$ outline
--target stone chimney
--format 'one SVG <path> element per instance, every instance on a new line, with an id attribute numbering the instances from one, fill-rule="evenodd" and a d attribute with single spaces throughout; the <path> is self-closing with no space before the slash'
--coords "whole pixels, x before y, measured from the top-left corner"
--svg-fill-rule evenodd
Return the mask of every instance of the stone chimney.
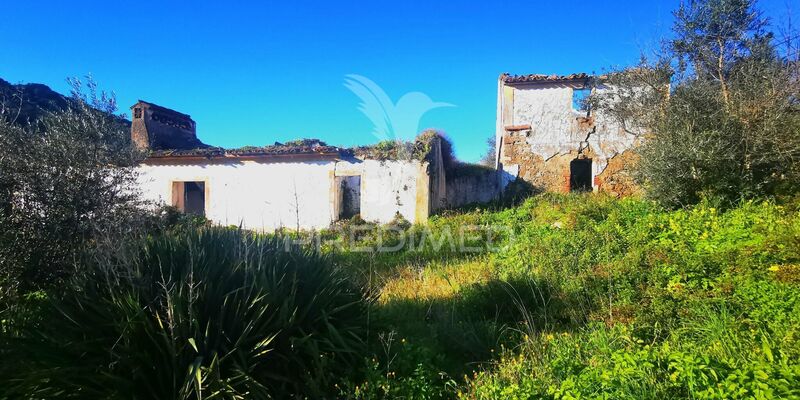
<path id="1" fill-rule="evenodd" d="M 209 147 L 196 138 L 196 125 L 190 116 L 155 104 L 140 100 L 131 107 L 132 120 L 131 127 L 131 135 L 132 141 L 137 148 L 149 150 L 185 150 Z"/>

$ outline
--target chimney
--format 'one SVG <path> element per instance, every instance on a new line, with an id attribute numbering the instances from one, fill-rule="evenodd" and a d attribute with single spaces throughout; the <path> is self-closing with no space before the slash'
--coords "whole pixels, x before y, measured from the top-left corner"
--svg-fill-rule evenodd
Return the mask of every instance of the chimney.
<path id="1" fill-rule="evenodd" d="M 138 148 L 144 150 L 185 150 L 208 147 L 196 138 L 196 125 L 190 116 L 155 104 L 140 100 L 131 107 L 132 114 L 131 135 L 133 144 Z"/>

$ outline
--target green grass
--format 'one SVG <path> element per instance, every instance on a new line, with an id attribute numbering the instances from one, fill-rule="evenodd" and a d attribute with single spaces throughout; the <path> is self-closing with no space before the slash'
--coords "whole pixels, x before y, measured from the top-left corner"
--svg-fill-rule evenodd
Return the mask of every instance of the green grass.
<path id="1" fill-rule="evenodd" d="M 708 203 L 669 212 L 647 201 L 591 195 L 541 195 L 510 208 L 474 208 L 433 217 L 427 226 L 410 226 L 400 219 L 393 225 L 360 232 L 354 220 L 337 229 L 314 234 L 325 241 L 321 255 L 307 252 L 276 253 L 279 242 L 268 236 L 245 235 L 234 229 L 189 228 L 146 239 L 144 245 L 110 257 L 115 268 L 92 269 L 95 275 L 62 293 L 30 296 L 30 304 L 0 324 L 4 339 L 2 373 L 12 396 L 103 398 L 185 397 L 262 398 L 290 393 L 356 399 L 798 398 L 800 387 L 800 215 L 797 204 L 778 205 L 770 202 L 747 202 L 723 211 Z M 465 245 L 484 248 L 470 253 L 438 242 L 442 234 L 468 232 Z M 397 252 L 353 251 L 352 246 L 374 246 L 382 242 L 388 246 L 403 244 Z M 271 338 L 265 360 L 251 357 L 254 343 Z M 168 314 L 178 318 L 169 330 L 158 325 Z M 218 319 L 221 309 L 237 318 Z M 135 380 L 125 373 L 141 369 Z"/>
<path id="2" fill-rule="evenodd" d="M 635 199 L 618 200 L 601 196 L 541 195 L 506 210 L 476 210 L 433 218 L 429 228 L 434 232 L 465 225 L 503 225 L 513 230 L 513 238 L 503 236 L 501 249 L 475 254 L 461 254 L 445 249 L 424 249 L 391 254 L 337 254 L 340 263 L 368 279 L 378 298 L 371 311 L 371 348 L 366 377 L 342 391 L 343 395 L 358 398 L 677 398 L 800 397 L 800 278 L 800 216 L 795 210 L 770 203 L 747 202 L 726 211 L 707 203 L 677 211 L 665 211 L 651 203 Z M 392 333 L 394 344 L 385 344 Z"/>

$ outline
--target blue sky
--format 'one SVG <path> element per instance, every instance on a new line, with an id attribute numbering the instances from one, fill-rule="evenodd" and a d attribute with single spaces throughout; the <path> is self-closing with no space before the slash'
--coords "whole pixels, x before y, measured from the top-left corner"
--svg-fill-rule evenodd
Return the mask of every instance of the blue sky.
<path id="1" fill-rule="evenodd" d="M 472 1 L 463 3 L 422 1 L 352 3 L 299 1 L 294 2 L 144 1 L 108 1 L 8 1 L 0 5 L 3 23 L 0 27 L 0 77 L 12 82 L 43 82 L 61 93 L 69 92 L 64 78 L 91 73 L 102 89 L 115 91 L 123 112 L 139 98 L 190 114 L 197 121 L 198 135 L 206 143 L 227 147 L 265 144 L 305 137 L 317 137 L 332 144 L 348 146 L 375 142 L 370 120 L 358 110 L 359 99 L 343 85 L 347 74 L 357 74 L 373 80 L 395 101 L 407 92 L 423 92 L 434 100 L 457 105 L 425 113 L 420 125 L 444 130 L 454 142 L 458 158 L 475 162 L 485 150 L 485 141 L 494 131 L 497 75 L 501 74 L 595 72 L 636 62 L 641 52 L 651 50 L 658 39 L 670 33 L 671 13 L 679 1 L 608 1 L 592 3 L 576 1 Z M 784 20 L 790 0 L 763 0 L 760 7 L 776 21 Z"/>

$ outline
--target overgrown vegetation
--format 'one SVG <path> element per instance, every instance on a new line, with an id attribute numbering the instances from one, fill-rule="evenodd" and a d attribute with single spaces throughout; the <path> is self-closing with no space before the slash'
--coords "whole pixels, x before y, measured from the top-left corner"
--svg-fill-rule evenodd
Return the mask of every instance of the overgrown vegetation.
<path id="1" fill-rule="evenodd" d="M 645 59 L 640 66 L 611 74 L 607 83 L 618 89 L 593 100 L 593 106 L 613 114 L 631 134 L 645 137 L 637 173 L 649 197 L 671 207 L 695 204 L 703 198 L 717 198 L 730 205 L 746 199 L 792 195 L 800 186 L 800 102 L 800 56 L 797 32 L 789 29 L 783 37 L 775 37 L 768 22 L 755 7 L 753 0 L 697 0 L 683 3 L 675 13 L 674 35 L 652 61 Z"/>
<path id="2" fill-rule="evenodd" d="M 356 156 L 380 160 L 429 160 L 432 148 L 435 142 L 439 144 L 441 150 L 443 165 L 447 171 L 456 161 L 452 144 L 446 136 L 441 132 L 434 130 L 426 130 L 421 133 L 412 141 L 404 142 L 405 141 L 386 140 L 373 145 L 355 147 L 352 150 Z"/>
<path id="3" fill-rule="evenodd" d="M 513 235 L 498 235 L 499 250 L 487 253 L 451 254 L 448 249 L 411 251 L 385 259 L 379 254 L 341 254 L 344 263 L 368 279 L 381 295 L 372 312 L 372 353 L 366 379 L 342 393 L 355 398 L 607 398 L 679 398 L 800 397 L 800 336 L 800 289 L 796 275 L 800 269 L 800 216 L 796 209 L 767 202 L 746 202 L 726 212 L 709 203 L 677 211 L 664 211 L 651 202 L 600 197 L 541 195 L 505 211 L 479 211 L 435 218 L 431 232 L 443 234 L 460 225 L 512 227 Z"/>
<path id="4" fill-rule="evenodd" d="M 129 167 L 136 159 L 136 153 L 131 149 L 129 130 L 120 118 L 112 114 L 117 109 L 114 99 L 96 91 L 96 87 L 90 79 L 87 93 L 78 80 L 73 80 L 73 94 L 69 109 L 49 112 L 41 120 L 20 124 L 12 119 L 16 114 L 10 106 L 5 114 L 0 116 L 0 312 L 8 300 L 22 293 L 55 285 L 71 275 L 75 260 L 81 257 L 87 247 L 97 243 L 100 237 L 130 229 L 138 224 L 132 221 L 145 217 L 139 212 L 140 202 L 132 192 L 124 190 L 135 179 Z"/>
<path id="5" fill-rule="evenodd" d="M 514 208 L 451 213 L 433 218 L 428 226 L 413 226 L 402 222 L 365 231 L 354 226 L 320 234 L 323 241 L 327 260 L 310 253 L 284 252 L 283 241 L 233 230 L 180 228 L 99 258 L 88 276 L 73 281 L 74 289 L 28 302 L 36 307 L 5 324 L 3 355 L 3 377 L 9 394 L 34 393 L 43 398 L 60 389 L 80 397 L 126 398 L 163 397 L 197 398 L 199 393 L 246 393 L 255 398 L 287 392 L 364 399 L 397 398 L 679 398 L 794 397 L 800 387 L 800 217 L 799 206 L 750 201 L 724 211 L 711 202 L 671 212 L 647 201 L 580 195 L 539 195 Z M 271 351 L 261 355 L 251 347 L 261 340 Z M 277 364 L 284 378 L 265 372 Z M 377 301 L 365 303 L 358 286 Z M 394 251 L 376 251 L 378 244 Z"/>
<path id="6" fill-rule="evenodd" d="M 134 243 L 113 253 L 98 255 L 96 264 L 84 266 L 86 273 L 71 281 L 69 290 L 48 295 L 35 317 L 7 328 L 15 333 L 6 337 L 0 348 L 2 384 L 0 398 L 165 399 L 322 397 L 335 391 L 335 384 L 362 354 L 366 320 L 365 301 L 360 290 L 347 282 L 346 276 L 313 253 L 286 252 L 280 240 L 223 228 L 180 230 Z"/>

